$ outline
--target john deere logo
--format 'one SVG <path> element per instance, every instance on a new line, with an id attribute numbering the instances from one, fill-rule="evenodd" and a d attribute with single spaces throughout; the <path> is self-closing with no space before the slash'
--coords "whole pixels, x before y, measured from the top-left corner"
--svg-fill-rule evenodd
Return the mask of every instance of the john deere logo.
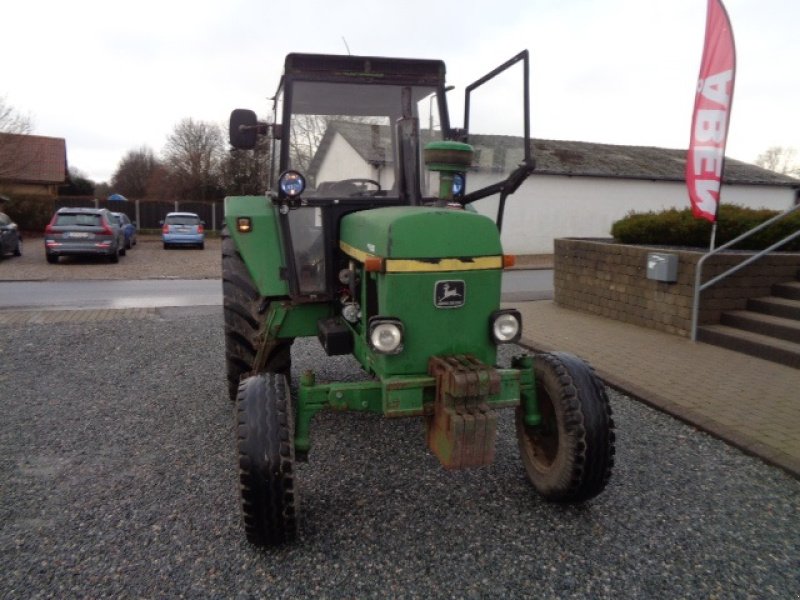
<path id="1" fill-rule="evenodd" d="M 434 303 L 437 308 L 455 308 L 463 306 L 465 302 L 465 282 L 462 280 L 448 280 L 446 281 L 440 281 L 436 282 L 435 286 Z"/>

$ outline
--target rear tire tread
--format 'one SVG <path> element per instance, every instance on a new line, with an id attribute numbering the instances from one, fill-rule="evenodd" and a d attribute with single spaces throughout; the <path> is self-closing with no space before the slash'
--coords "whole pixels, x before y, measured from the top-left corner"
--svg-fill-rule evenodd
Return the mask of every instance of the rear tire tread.
<path id="1" fill-rule="evenodd" d="M 250 373 L 264 334 L 265 321 L 263 315 L 264 300 L 253 283 L 248 270 L 225 226 L 222 231 L 223 307 L 225 328 L 226 370 L 230 400 L 236 400 L 240 381 L 243 375 Z M 275 347 L 266 361 L 266 371 L 278 372 L 289 375 L 291 368 L 291 341 L 285 341 Z"/>

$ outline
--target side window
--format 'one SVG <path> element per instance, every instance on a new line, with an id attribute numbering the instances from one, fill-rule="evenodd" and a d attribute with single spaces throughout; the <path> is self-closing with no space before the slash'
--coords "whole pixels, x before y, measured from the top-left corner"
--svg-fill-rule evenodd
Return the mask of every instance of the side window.
<path id="1" fill-rule="evenodd" d="M 10 218 L 5 214 L 4 213 L 0 213 L 0 225 L 6 226 L 5 225 L 10 225 Z"/>

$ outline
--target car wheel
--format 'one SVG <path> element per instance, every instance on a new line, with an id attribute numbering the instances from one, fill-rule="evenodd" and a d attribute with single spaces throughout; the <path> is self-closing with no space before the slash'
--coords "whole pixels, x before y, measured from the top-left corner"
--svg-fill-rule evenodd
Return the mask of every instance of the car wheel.
<path id="1" fill-rule="evenodd" d="M 297 508 L 298 502 L 294 479 L 294 417 L 289 386 L 285 375 L 274 373 L 266 373 L 243 380 L 238 391 L 237 426 L 241 504 L 245 531 L 248 541 L 257 546 L 277 545 L 293 540 L 297 532 Z"/>
<path id="2" fill-rule="evenodd" d="M 60 258 L 56 255 L 52 254 L 47 253 L 49 254 L 46 254 L 46 259 L 48 263 L 53 264 L 57 264 Z"/>
<path id="3" fill-rule="evenodd" d="M 235 401 L 241 377 L 252 372 L 257 353 L 264 336 L 262 330 L 265 326 L 265 316 L 270 304 L 261 296 L 251 278 L 248 270 L 236 248 L 234 241 L 227 235 L 227 229 L 222 230 L 222 268 L 226 374 L 230 399 Z M 289 376 L 291 369 L 291 348 L 292 340 L 281 340 L 276 342 L 267 358 L 265 367 L 267 371 L 283 373 Z"/>
<path id="4" fill-rule="evenodd" d="M 119 256 L 125 256 L 127 251 L 125 244 L 123 243 L 119 248 Z"/>
<path id="5" fill-rule="evenodd" d="M 615 444 L 614 427 L 609 403 L 604 386 L 587 364 L 574 355 L 560 352 L 534 355 L 534 373 L 538 406 L 542 420 L 539 425 L 531 426 L 525 423 L 522 406 L 516 408 L 516 428 L 521 457 L 530 482 L 546 500 L 564 503 L 579 503 L 598 495 L 605 487 L 610 477 L 614 461 Z"/>
<path id="6" fill-rule="evenodd" d="M 118 249 L 113 252 L 113 253 L 109 255 L 109 262 L 114 263 L 118 263 L 120 254 L 119 250 Z"/>
<path id="7" fill-rule="evenodd" d="M 204 250 L 204 243 L 200 243 L 199 246 L 199 248 L 200 250 Z"/>
<path id="8" fill-rule="evenodd" d="M 169 244 L 165 242 L 163 244 L 163 249 L 165 250 L 169 249 Z"/>
<path id="9" fill-rule="evenodd" d="M 17 241 L 13 254 L 16 258 L 22 256 L 22 245 L 20 240 L 17 240 Z"/>

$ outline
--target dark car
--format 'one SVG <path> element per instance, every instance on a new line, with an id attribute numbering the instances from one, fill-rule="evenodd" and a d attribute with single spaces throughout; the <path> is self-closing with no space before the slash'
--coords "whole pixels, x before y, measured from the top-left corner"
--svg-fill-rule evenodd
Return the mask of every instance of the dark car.
<path id="1" fill-rule="evenodd" d="M 50 223 L 45 230 L 45 247 L 47 262 L 56 264 L 60 256 L 106 256 L 112 262 L 118 262 L 120 256 L 124 256 L 126 251 L 123 231 L 108 209 L 81 208 L 61 208 L 54 214 Z"/>
<path id="2" fill-rule="evenodd" d="M 21 236 L 17 224 L 12 221 L 5 213 L 0 212 L 0 259 L 7 254 L 13 254 L 13 256 L 21 256 Z"/>
<path id="3" fill-rule="evenodd" d="M 136 225 L 130 219 L 127 214 L 120 212 L 112 212 L 112 214 L 122 228 L 123 230 L 126 249 L 131 249 L 137 242 L 137 232 Z"/>

